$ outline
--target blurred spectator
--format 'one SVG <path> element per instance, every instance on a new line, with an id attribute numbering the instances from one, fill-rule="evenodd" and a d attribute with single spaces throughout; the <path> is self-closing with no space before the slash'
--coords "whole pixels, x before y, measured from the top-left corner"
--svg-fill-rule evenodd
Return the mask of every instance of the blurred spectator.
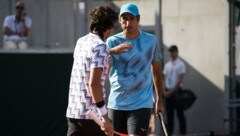
<path id="1" fill-rule="evenodd" d="M 184 78 L 184 76 L 186 72 L 185 64 L 183 62 L 178 56 L 178 49 L 176 45 L 172 45 L 169 49 L 169 51 L 171 59 L 170 61 L 166 63 L 163 73 L 164 73 L 165 84 L 165 88 L 164 95 L 166 99 L 166 106 L 167 120 L 169 135 L 171 135 L 173 134 L 174 126 L 174 111 L 176 110 L 180 128 L 180 134 L 186 134 L 186 120 L 184 115 L 184 111 L 180 109 L 175 107 L 175 96 L 176 92 L 181 90 L 182 82 Z"/>
<path id="2" fill-rule="evenodd" d="M 5 18 L 4 23 L 3 29 L 4 37 L 4 49 L 25 49 L 29 46 L 28 45 L 26 41 L 28 34 L 29 31 L 31 27 L 32 21 L 30 17 L 26 16 L 27 14 L 26 9 L 25 11 L 25 6 L 23 2 L 17 2 L 16 5 L 16 15 L 10 15 Z"/>

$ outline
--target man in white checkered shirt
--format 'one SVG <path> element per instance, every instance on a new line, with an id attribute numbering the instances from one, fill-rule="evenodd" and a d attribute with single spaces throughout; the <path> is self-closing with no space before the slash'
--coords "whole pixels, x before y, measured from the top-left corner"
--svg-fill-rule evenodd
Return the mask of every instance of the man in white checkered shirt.
<path id="1" fill-rule="evenodd" d="M 68 136 L 102 136 L 107 135 L 112 136 L 113 132 L 113 127 L 107 115 L 107 110 L 104 102 L 105 94 L 105 90 L 104 86 L 106 77 L 108 73 L 109 59 L 109 53 L 118 54 L 125 52 L 125 50 L 132 45 L 125 43 L 121 46 L 114 48 L 109 51 L 107 46 L 104 41 L 110 34 L 112 28 L 118 17 L 118 13 L 108 6 L 101 6 L 97 7 L 90 12 L 90 26 L 91 32 L 78 40 L 75 48 L 74 55 L 74 60 L 71 77 L 70 84 L 69 97 L 69 101 L 67 110 L 68 126 Z M 95 114 L 103 121 L 104 125 L 101 129 L 95 122 L 85 115 L 90 110 Z"/>

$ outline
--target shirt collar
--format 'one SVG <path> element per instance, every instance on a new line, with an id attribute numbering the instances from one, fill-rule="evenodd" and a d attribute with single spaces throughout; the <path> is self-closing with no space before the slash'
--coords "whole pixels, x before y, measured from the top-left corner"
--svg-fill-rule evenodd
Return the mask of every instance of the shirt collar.
<path id="1" fill-rule="evenodd" d="M 171 60 L 172 64 L 177 64 L 177 63 L 179 60 L 178 56 L 177 59 L 173 61 L 172 62 Z"/>
<path id="2" fill-rule="evenodd" d="M 138 28 L 139 34 L 136 38 L 132 39 L 127 39 L 129 38 L 125 37 L 124 33 L 122 31 L 122 36 L 128 40 L 135 40 L 139 38 L 140 36 L 141 38 L 142 33 L 143 32 L 139 29 Z"/>

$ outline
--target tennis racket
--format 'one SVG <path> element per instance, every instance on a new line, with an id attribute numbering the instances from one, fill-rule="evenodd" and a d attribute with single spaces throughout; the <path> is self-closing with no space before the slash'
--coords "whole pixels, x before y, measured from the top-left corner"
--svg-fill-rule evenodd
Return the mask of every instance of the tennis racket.
<path id="1" fill-rule="evenodd" d="M 86 114 L 89 118 L 93 119 L 100 127 L 103 127 L 103 122 L 98 118 L 97 117 L 95 114 L 90 111 L 89 110 Z M 119 133 L 121 132 L 114 131 L 114 135 L 115 134 L 119 136 L 129 136 L 127 134 Z"/>
<path id="2" fill-rule="evenodd" d="M 168 136 L 167 130 L 164 122 L 163 115 L 162 113 L 158 113 L 158 115 L 160 122 L 161 125 L 165 136 Z"/>

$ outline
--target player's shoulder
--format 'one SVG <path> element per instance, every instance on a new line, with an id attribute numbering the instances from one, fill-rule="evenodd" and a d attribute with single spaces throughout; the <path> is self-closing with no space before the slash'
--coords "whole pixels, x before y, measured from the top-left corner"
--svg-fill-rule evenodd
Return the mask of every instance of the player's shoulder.
<path id="1" fill-rule="evenodd" d="M 178 57 L 177 60 L 178 63 L 180 64 L 184 64 L 184 63 L 182 59 Z"/>
<path id="2" fill-rule="evenodd" d="M 109 37 L 108 39 L 107 37 L 107 42 L 115 41 L 119 40 L 124 39 L 123 33 L 121 32 L 122 33 L 118 33 L 114 35 Z"/>
<path id="3" fill-rule="evenodd" d="M 105 43 L 103 40 L 102 41 L 100 37 L 94 34 L 90 33 L 82 37 L 80 37 L 77 41 L 77 43 L 87 44 L 93 47 L 99 45 L 105 44 Z"/>
<path id="4" fill-rule="evenodd" d="M 150 33 L 141 31 L 141 33 L 142 37 L 143 37 L 147 39 L 151 39 L 156 40 L 157 39 L 155 35 L 151 34 Z"/>
<path id="5" fill-rule="evenodd" d="M 9 15 L 5 17 L 5 20 L 11 21 L 15 21 L 16 17 L 16 15 Z M 29 16 L 25 16 L 25 20 L 30 21 L 31 21 L 31 18 Z"/>
<path id="6" fill-rule="evenodd" d="M 93 39 L 89 39 L 88 41 L 90 45 L 88 46 L 92 46 L 91 47 L 93 50 L 98 49 L 102 49 L 106 50 L 106 46 L 107 47 L 105 42 L 98 36 L 97 35 L 93 35 Z"/>
<path id="7" fill-rule="evenodd" d="M 33 21 L 32 20 L 29 16 L 25 16 L 25 20 L 29 21 Z"/>
<path id="8" fill-rule="evenodd" d="M 169 60 L 166 64 L 165 62 L 165 67 L 167 67 L 171 65 L 171 60 Z"/>
<path id="9" fill-rule="evenodd" d="M 9 15 L 5 17 L 5 20 L 10 20 L 14 21 L 15 19 L 15 15 Z"/>
<path id="10" fill-rule="evenodd" d="M 179 58 L 178 58 L 177 62 L 178 66 L 183 67 L 185 66 L 185 64 L 183 60 Z"/>

